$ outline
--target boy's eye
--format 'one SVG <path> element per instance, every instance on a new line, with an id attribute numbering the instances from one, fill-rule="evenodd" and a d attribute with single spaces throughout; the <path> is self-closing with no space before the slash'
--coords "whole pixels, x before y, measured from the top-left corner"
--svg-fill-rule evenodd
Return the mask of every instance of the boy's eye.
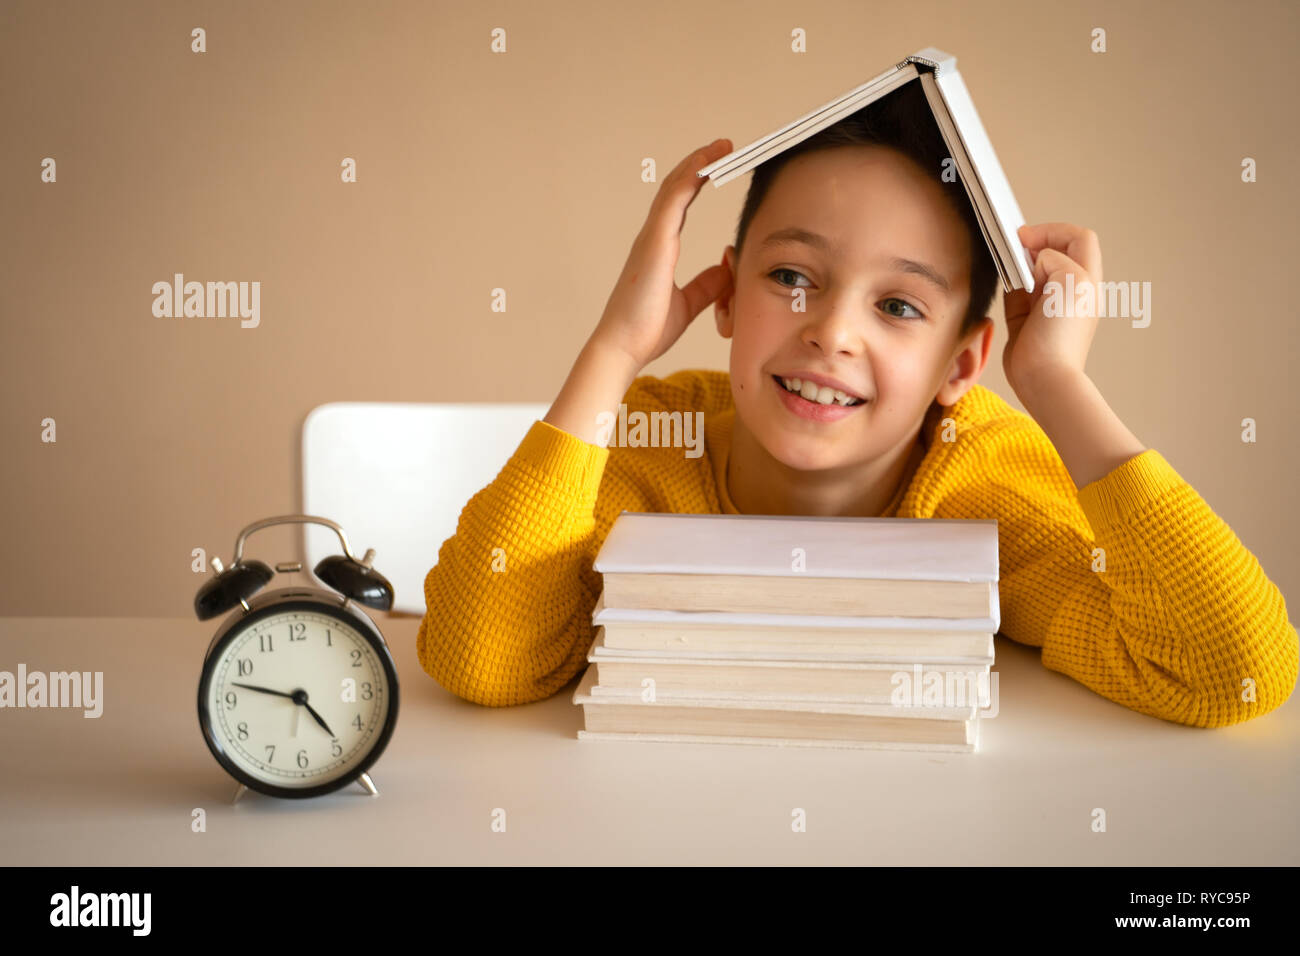
<path id="1" fill-rule="evenodd" d="M 916 320 L 924 320 L 925 316 L 915 307 L 908 302 L 896 297 L 891 297 L 882 301 L 886 303 L 896 303 L 905 309 L 910 309 L 913 314 L 895 312 L 887 308 L 884 310 L 890 315 L 897 318 Z M 801 272 L 788 268 L 780 267 L 769 272 L 767 276 L 775 278 L 778 284 L 789 287 L 799 287 L 789 285 L 777 277 L 783 275 L 789 275 L 806 278 Z"/>
<path id="2" fill-rule="evenodd" d="M 780 274 L 785 274 L 807 278 L 807 277 L 795 270 L 787 268 L 778 268 L 771 271 L 768 275 L 774 277 Z M 778 279 L 778 283 L 783 285 L 787 284 Z"/>
<path id="3" fill-rule="evenodd" d="M 886 303 L 897 303 L 910 310 L 915 314 L 911 316 L 905 315 L 901 315 L 886 309 L 889 314 L 899 318 L 903 318 L 924 319 L 924 316 L 913 306 L 904 300 L 894 297 L 883 300 Z"/>

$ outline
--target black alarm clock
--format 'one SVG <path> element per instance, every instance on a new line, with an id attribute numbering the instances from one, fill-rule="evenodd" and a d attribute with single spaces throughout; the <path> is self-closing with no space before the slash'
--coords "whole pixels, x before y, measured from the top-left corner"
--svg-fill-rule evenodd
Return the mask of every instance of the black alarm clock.
<path id="1" fill-rule="evenodd" d="M 204 739 L 216 760 L 238 783 L 232 803 L 249 788 L 274 797 L 303 798 L 331 793 L 355 781 L 374 797 L 379 794 L 368 772 L 384 750 L 394 730 L 398 711 L 398 680 L 392 656 L 378 627 L 356 604 L 380 610 L 392 609 L 393 585 L 372 567 L 373 548 L 359 561 L 352 553 L 342 528 L 326 518 L 288 514 L 255 522 L 239 532 L 232 565 L 224 569 L 219 558 L 211 559 L 215 575 L 201 587 L 193 602 L 198 619 L 207 620 L 234 608 L 216 632 L 205 654 L 198 690 L 198 715 Z M 242 558 L 244 539 L 259 529 L 283 523 L 318 523 L 336 531 L 345 553 L 322 558 L 313 571 L 332 591 L 300 584 L 258 594 L 277 572 L 301 571 L 300 563 L 279 563 L 274 571 L 262 562 Z"/>

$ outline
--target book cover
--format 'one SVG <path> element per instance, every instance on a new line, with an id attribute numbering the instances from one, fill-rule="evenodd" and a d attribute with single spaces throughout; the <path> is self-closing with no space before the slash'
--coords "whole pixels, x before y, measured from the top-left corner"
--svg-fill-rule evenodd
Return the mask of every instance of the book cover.
<path id="1" fill-rule="evenodd" d="M 936 123 L 948 147 L 999 272 L 1004 290 L 1023 289 L 1032 293 L 1035 285 L 1032 262 L 1016 232 L 1026 222 L 952 54 L 932 46 L 905 58 L 873 78 L 696 172 L 698 176 L 709 178 L 717 188 L 909 82 L 921 82 Z"/>
<path id="2" fill-rule="evenodd" d="M 615 573 L 768 576 L 975 583 L 999 580 L 997 520 L 655 513 L 623 511 L 616 517 L 592 565 L 601 574 Z M 979 617 L 989 616 L 989 607 Z"/>

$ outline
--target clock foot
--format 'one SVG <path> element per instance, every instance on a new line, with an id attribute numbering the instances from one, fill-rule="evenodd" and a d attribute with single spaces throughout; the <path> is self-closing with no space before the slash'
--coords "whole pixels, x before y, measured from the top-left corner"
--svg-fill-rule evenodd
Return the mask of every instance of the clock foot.
<path id="1" fill-rule="evenodd" d="M 358 778 L 357 782 L 373 796 L 378 796 L 379 793 L 368 773 L 362 773 Z"/>
<path id="2" fill-rule="evenodd" d="M 237 787 L 231 801 L 232 805 L 238 802 L 242 796 L 247 790 L 246 786 L 241 783 L 237 785 Z"/>

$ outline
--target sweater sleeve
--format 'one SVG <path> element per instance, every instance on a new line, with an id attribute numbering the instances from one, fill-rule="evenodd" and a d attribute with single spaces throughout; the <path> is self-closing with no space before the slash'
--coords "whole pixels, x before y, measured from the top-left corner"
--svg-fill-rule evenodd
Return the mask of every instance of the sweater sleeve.
<path id="1" fill-rule="evenodd" d="M 437 562 L 425 578 L 426 611 L 416 638 L 421 667 L 449 691 L 475 703 L 503 707 L 551 697 L 587 666 L 587 657 L 597 631 L 590 618 L 604 581 L 592 564 L 620 511 L 699 511 L 709 507 L 702 493 L 709 465 L 706 459 L 684 458 L 676 447 L 604 447 L 586 442 L 543 420 L 536 420 L 494 481 L 472 496 L 460 513 L 455 534 L 440 545 Z M 637 376 L 622 399 L 630 413 L 700 409 L 712 412 L 731 400 L 727 374 L 710 370 L 683 370 L 663 379 L 650 375 Z"/>
<path id="2" fill-rule="evenodd" d="M 963 506 L 998 518 L 1001 573 L 1002 634 L 1018 642 L 1042 647 L 1042 664 L 1135 711 L 1190 726 L 1217 727 L 1240 722 L 1273 710 L 1286 700 L 1296 684 L 1298 663 L 1297 633 L 1289 621 L 1282 595 L 1234 533 L 1154 448 L 1143 452 L 1078 490 L 1047 437 L 1022 428 L 1003 433 L 1018 436 L 994 443 L 998 451 L 983 462 L 986 478 L 974 483 Z"/>
<path id="3" fill-rule="evenodd" d="M 437 563 L 425 578 L 426 611 L 416 638 L 421 667 L 449 691 L 477 704 L 505 706 L 543 699 L 555 693 L 583 668 L 594 632 L 590 617 L 598 592 L 600 576 L 591 571 L 596 532 L 595 503 L 609 452 L 540 419 L 534 422 L 511 458 L 491 483 L 475 494 L 462 509 L 455 534 L 440 546 Z"/>

